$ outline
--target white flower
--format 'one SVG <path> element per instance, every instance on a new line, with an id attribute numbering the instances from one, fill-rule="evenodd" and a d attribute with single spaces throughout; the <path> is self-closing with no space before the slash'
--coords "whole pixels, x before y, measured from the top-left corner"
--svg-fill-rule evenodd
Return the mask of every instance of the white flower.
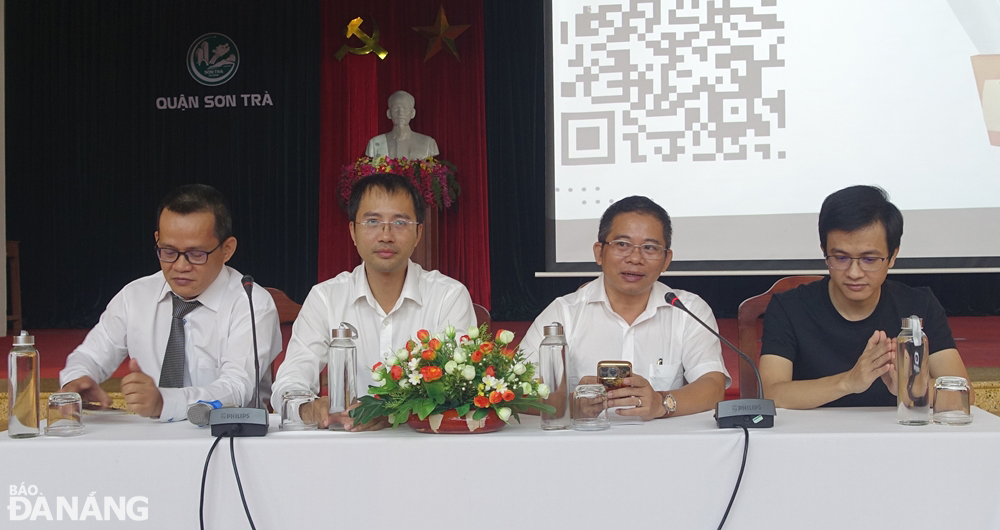
<path id="1" fill-rule="evenodd" d="M 418 372 L 412 372 L 409 376 L 409 383 L 415 386 L 419 384 L 420 384 L 420 380 L 422 379 L 422 374 Z"/>
<path id="2" fill-rule="evenodd" d="M 376 382 L 381 382 L 384 378 L 384 373 L 383 373 L 379 371 L 376 371 L 372 373 L 372 379 Z"/>
<path id="3" fill-rule="evenodd" d="M 445 363 L 444 367 L 444 371 L 448 374 L 452 374 L 456 369 L 458 367 L 458 363 L 454 360 L 450 360 Z"/>
<path id="4" fill-rule="evenodd" d="M 521 375 L 526 371 L 526 367 L 522 363 L 518 363 L 514 365 L 513 369 L 513 373 L 517 375 Z"/>
<path id="5" fill-rule="evenodd" d="M 422 358 L 420 357 L 415 357 L 409 361 L 408 365 L 411 371 L 416 370 Z"/>
<path id="6" fill-rule="evenodd" d="M 514 333 L 509 330 L 503 330 L 497 337 L 498 341 L 508 344 L 514 340 Z"/>
<path id="7" fill-rule="evenodd" d="M 521 384 L 522 394 L 524 396 L 528 396 L 532 394 L 533 392 L 531 384 L 527 382 L 525 382 Z"/>
<path id="8" fill-rule="evenodd" d="M 467 380 L 473 380 L 475 377 L 475 368 L 470 365 L 463 365 L 461 373 L 462 377 Z"/>
<path id="9" fill-rule="evenodd" d="M 453 325 L 448 325 L 445 329 L 445 334 L 448 338 L 449 339 L 454 339 L 454 338 L 456 334 L 456 329 Z"/>
<path id="10" fill-rule="evenodd" d="M 398 381 L 399 388 L 404 389 L 408 389 L 411 385 L 407 381 L 406 379 L 402 379 Z"/>
<path id="11" fill-rule="evenodd" d="M 389 415 L 388 413 L 387 419 L 389 423 L 394 423 L 395 421 L 395 415 L 394 413 L 390 413 Z"/>
<path id="12" fill-rule="evenodd" d="M 477 339 L 479 336 L 479 331 L 478 327 L 470 327 L 467 334 L 468 334 L 469 338 L 473 340 Z"/>
<path id="13" fill-rule="evenodd" d="M 458 348 L 460 349 L 456 349 L 453 355 L 453 359 L 458 363 L 463 363 L 467 360 L 468 356 L 464 349 Z"/>
<path id="14" fill-rule="evenodd" d="M 398 360 L 402 361 L 406 360 L 409 356 L 409 352 L 404 348 L 400 348 L 396 353 L 396 358 L 397 356 Z"/>
<path id="15" fill-rule="evenodd" d="M 537 388 L 537 392 L 540 398 L 547 399 L 550 393 L 550 389 L 545 383 L 540 383 Z"/>
<path id="16" fill-rule="evenodd" d="M 486 386 L 488 388 L 494 388 L 497 384 L 497 380 L 494 376 L 485 375 L 482 377 L 482 381 Z"/>
<path id="17" fill-rule="evenodd" d="M 506 407 L 502 407 L 497 410 L 497 414 L 500 419 L 505 422 L 510 418 L 512 412 L 510 408 Z"/>
<path id="18" fill-rule="evenodd" d="M 395 365 L 399 362 L 398 361 L 396 357 L 395 354 L 389 354 L 385 360 L 385 364 L 390 367 Z"/>

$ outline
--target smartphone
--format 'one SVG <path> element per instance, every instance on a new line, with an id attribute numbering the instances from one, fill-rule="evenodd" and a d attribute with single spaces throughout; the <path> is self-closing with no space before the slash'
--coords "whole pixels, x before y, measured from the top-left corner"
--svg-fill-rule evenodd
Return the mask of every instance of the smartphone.
<path id="1" fill-rule="evenodd" d="M 597 366 L 597 371 L 600 382 L 606 389 L 611 390 L 617 389 L 625 386 L 623 380 L 632 375 L 632 366 L 630 362 L 618 360 L 609 360 L 605 361 L 600 361 Z"/>

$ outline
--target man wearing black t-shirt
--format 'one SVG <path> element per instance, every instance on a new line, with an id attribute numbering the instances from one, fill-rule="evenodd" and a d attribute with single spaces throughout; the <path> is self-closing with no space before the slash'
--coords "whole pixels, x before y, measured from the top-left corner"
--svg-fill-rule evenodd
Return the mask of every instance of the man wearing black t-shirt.
<path id="1" fill-rule="evenodd" d="M 914 315 L 921 317 L 931 352 L 929 362 L 932 379 L 946 374 L 968 378 L 967 370 L 955 345 L 943 308 L 928 288 L 915 289 L 885 278 L 898 254 L 903 228 L 902 215 L 879 187 L 853 186 L 831 194 L 824 202 L 819 215 L 819 234 L 830 277 L 772 297 L 765 315 L 759 366 L 765 395 L 782 408 L 807 409 L 822 406 L 896 406 L 895 338 L 901 330 L 901 319 Z"/>

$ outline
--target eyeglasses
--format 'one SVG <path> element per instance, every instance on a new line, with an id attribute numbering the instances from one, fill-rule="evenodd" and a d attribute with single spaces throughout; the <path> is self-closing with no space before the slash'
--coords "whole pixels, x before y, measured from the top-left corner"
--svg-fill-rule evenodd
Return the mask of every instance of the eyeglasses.
<path id="1" fill-rule="evenodd" d="M 372 232 L 381 230 L 385 227 L 387 227 L 393 232 L 402 233 L 409 230 L 410 228 L 420 224 L 420 222 L 403 220 L 399 219 L 391 221 L 380 221 L 373 219 L 367 219 L 359 222 L 355 222 L 355 225 L 360 227 L 365 230 Z"/>
<path id="2" fill-rule="evenodd" d="M 183 252 L 170 248 L 157 247 L 156 252 L 158 259 L 163 262 L 172 263 L 176 262 L 182 254 L 190 265 L 199 265 L 207 263 L 209 255 L 221 247 L 221 242 L 216 247 L 209 251 L 197 250 L 191 250 Z"/>
<path id="3" fill-rule="evenodd" d="M 635 248 L 639 248 L 641 256 L 646 259 L 654 260 L 662 257 L 666 248 L 660 245 L 648 243 L 637 245 L 625 240 L 613 240 L 611 241 L 602 242 L 610 247 L 613 255 L 623 258 L 631 255 Z"/>
<path id="4" fill-rule="evenodd" d="M 851 266 L 853 261 L 857 261 L 861 270 L 867 272 L 875 272 L 881 270 L 883 266 L 883 262 L 889 259 L 888 257 L 863 257 L 853 258 L 848 256 L 838 255 L 830 255 L 825 257 L 826 264 L 832 270 L 848 270 Z"/>

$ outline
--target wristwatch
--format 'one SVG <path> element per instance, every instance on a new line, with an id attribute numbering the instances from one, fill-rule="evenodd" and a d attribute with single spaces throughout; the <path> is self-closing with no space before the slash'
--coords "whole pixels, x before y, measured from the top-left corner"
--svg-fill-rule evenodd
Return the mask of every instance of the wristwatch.
<path id="1" fill-rule="evenodd" d="M 677 403 L 675 398 L 671 393 L 667 392 L 663 396 L 662 404 L 666 411 L 664 417 L 668 416 L 672 414 L 676 411 Z"/>

